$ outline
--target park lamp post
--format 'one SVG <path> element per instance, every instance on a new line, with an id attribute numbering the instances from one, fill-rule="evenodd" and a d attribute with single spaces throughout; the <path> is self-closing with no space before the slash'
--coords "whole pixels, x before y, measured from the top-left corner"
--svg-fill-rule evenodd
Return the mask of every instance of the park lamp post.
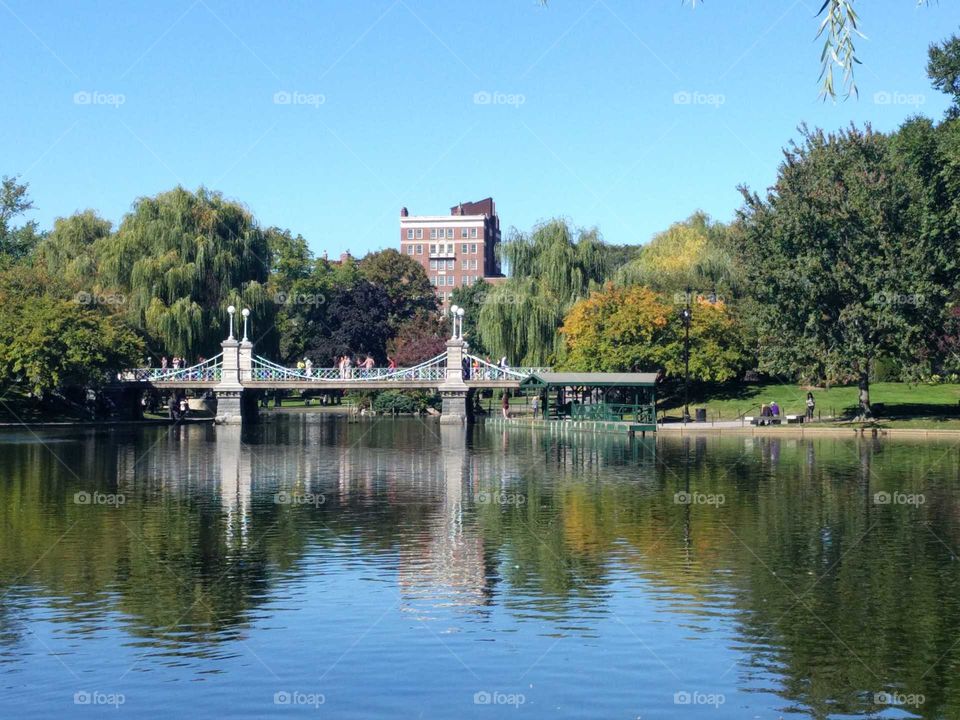
<path id="1" fill-rule="evenodd" d="M 250 311 L 248 308 L 244 308 L 241 312 L 244 321 L 242 342 L 249 342 L 248 337 L 248 320 L 250 315 Z"/>
<path id="2" fill-rule="evenodd" d="M 233 323 L 236 310 L 235 306 L 229 304 L 227 310 L 229 317 L 229 334 L 227 340 L 231 341 L 235 340 L 234 335 L 234 327 Z"/>
<path id="3" fill-rule="evenodd" d="M 684 400 L 683 423 L 690 423 L 689 404 L 689 336 L 692 314 L 690 304 L 690 290 L 688 287 L 686 295 L 686 305 L 681 312 L 681 319 L 683 323 L 685 331 L 684 346 L 684 361 L 685 365 L 684 388 Z"/>
<path id="4" fill-rule="evenodd" d="M 463 318 L 465 314 L 464 308 L 458 307 L 456 311 L 456 315 L 459 323 L 459 327 L 456 334 L 458 339 L 462 340 L 463 336 Z"/>

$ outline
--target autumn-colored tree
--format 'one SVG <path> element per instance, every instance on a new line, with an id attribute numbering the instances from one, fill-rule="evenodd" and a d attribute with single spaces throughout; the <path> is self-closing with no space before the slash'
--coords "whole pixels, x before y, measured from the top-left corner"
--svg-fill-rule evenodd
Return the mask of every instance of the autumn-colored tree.
<path id="1" fill-rule="evenodd" d="M 684 371 L 684 330 L 674 303 L 643 286 L 618 287 L 610 285 L 572 306 L 561 329 L 567 348 L 565 368 L 578 371 L 612 372 L 664 370 L 669 376 L 681 376 Z M 745 365 L 746 357 L 740 325 L 725 304 L 700 298 L 694 302 L 690 332 L 690 376 L 697 381 L 722 382 L 735 378 Z"/>

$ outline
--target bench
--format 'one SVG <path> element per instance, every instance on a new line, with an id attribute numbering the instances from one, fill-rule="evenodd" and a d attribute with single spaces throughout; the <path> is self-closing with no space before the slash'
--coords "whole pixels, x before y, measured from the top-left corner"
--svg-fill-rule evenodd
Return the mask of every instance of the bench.
<path id="1" fill-rule="evenodd" d="M 788 424 L 800 424 L 804 422 L 804 415 L 786 415 L 786 420 Z"/>

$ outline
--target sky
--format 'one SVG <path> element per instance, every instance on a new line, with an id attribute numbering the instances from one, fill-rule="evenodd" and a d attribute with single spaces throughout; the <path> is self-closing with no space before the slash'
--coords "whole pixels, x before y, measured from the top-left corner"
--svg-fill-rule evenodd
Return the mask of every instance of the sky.
<path id="1" fill-rule="evenodd" d="M 958 31 L 960 8 L 953 1 L 918 7 L 914 0 L 861 3 L 859 99 L 825 103 L 818 98 L 821 42 L 816 40 L 818 0 L 708 0 L 692 8 L 678 0 L 552 0 L 543 8 L 534 0 L 281 0 L 243 3 L 232 0 L 94 1 L 0 0 L 0 68 L 6 89 L 0 124 L 0 174 L 21 176 L 36 206 L 29 218 L 50 229 L 55 219 L 90 207 L 117 225 L 136 199 L 176 187 L 207 187 L 247 206 L 261 225 L 286 228 L 305 237 L 316 254 L 357 254 L 398 245 L 400 207 L 414 214 L 446 214 L 456 202 L 494 197 L 503 229 L 529 230 L 539 221 L 562 216 L 578 227 L 597 227 L 607 242 L 639 244 L 698 209 L 726 222 L 741 204 L 738 184 L 762 191 L 774 182 L 783 146 L 796 136 L 800 123 L 836 130 L 855 122 L 888 132 L 916 113 L 940 120 L 948 104 L 925 75 L 927 46 Z"/>

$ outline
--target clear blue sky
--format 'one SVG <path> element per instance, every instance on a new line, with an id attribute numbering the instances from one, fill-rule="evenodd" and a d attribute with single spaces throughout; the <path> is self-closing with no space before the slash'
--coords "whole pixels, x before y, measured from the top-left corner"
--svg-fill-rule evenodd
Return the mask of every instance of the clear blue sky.
<path id="1" fill-rule="evenodd" d="M 400 206 L 416 214 L 441 214 L 458 201 L 495 197 L 503 226 L 528 229 L 539 220 L 562 214 L 581 226 L 597 226 L 610 243 L 639 243 L 698 208 L 726 221 L 740 204 L 737 184 L 763 189 L 773 182 L 783 147 L 801 122 L 831 128 L 868 121 L 888 131 L 916 112 L 941 119 L 947 100 L 931 89 L 925 75 L 927 45 L 958 30 L 960 11 L 954 1 L 918 8 L 913 0 L 860 2 L 865 41 L 860 39 L 859 100 L 825 104 L 817 99 L 820 44 L 815 38 L 819 0 L 708 1 L 693 9 L 676 0 L 551 0 L 547 9 L 530 0 L 286 0 L 240 3 L 229 0 L 170 0 L 147 2 L 0 0 L 0 60 L 5 86 L 5 111 L 0 118 L 0 174 L 17 174 L 30 184 L 39 223 L 91 207 L 116 224 L 136 198 L 182 185 L 211 187 L 247 205 L 262 224 L 283 226 L 306 236 L 315 252 L 363 252 L 397 244 Z"/>

